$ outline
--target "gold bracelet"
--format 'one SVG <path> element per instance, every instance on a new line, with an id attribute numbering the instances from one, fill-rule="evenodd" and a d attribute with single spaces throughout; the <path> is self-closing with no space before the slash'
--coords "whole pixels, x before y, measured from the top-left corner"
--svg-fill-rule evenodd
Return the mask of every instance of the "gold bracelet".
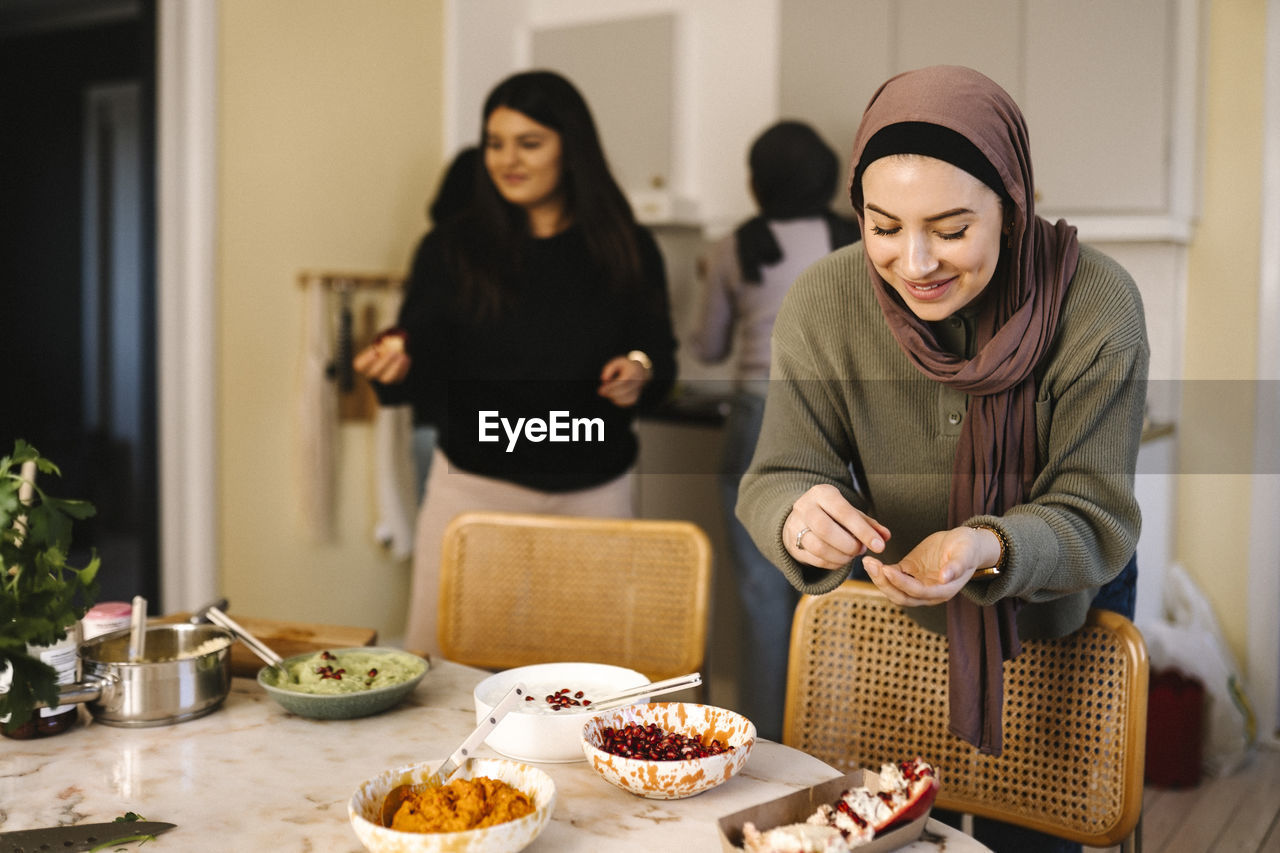
<path id="1" fill-rule="evenodd" d="M 1008 550 L 1008 542 L 1004 533 L 996 527 L 986 524 L 968 525 L 974 529 L 983 529 L 992 532 L 998 540 L 1000 551 L 999 556 L 994 566 L 977 569 L 972 576 L 972 579 L 983 579 L 998 576 L 1005 562 L 1006 554 Z"/>

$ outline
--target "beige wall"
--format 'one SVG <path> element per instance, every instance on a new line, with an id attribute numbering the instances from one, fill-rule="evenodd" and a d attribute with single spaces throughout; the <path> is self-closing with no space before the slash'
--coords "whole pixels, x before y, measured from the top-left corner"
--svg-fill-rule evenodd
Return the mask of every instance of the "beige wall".
<path id="1" fill-rule="evenodd" d="M 332 544 L 314 544 L 299 515 L 297 410 L 304 301 L 296 276 L 303 269 L 403 271 L 426 222 L 423 208 L 445 158 L 441 149 L 443 0 L 377 0 L 376 4 L 329 0 L 226 0 L 219 4 L 217 327 L 217 432 L 220 588 L 237 614 L 377 627 L 387 640 L 402 633 L 408 566 L 385 557 L 372 539 L 371 429 L 345 425 L 340 432 L 338 529 Z"/>
<path id="2" fill-rule="evenodd" d="M 1243 665 L 1247 660 L 1248 624 L 1247 582 L 1251 505 L 1251 454 L 1253 446 L 1253 389 L 1248 381 L 1256 377 L 1260 241 L 1265 0 L 1213 0 L 1209 4 L 1201 216 L 1190 251 L 1182 415 L 1179 421 L 1179 467 L 1184 473 L 1179 480 L 1177 556 L 1211 600 L 1233 652 Z"/>

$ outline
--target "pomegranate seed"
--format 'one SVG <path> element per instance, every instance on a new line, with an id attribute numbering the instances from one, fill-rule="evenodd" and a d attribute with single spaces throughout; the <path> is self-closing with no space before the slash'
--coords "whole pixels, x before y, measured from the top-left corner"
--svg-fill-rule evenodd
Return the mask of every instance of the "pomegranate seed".
<path id="1" fill-rule="evenodd" d="M 575 691 L 569 687 L 564 687 L 544 696 L 545 703 L 550 706 L 552 710 L 559 710 L 574 707 L 583 707 L 590 704 L 590 700 L 584 699 L 585 693 L 581 690 Z"/>
<path id="2" fill-rule="evenodd" d="M 704 743 L 701 738 L 687 736 L 677 733 L 667 733 L 655 724 L 642 725 L 629 723 L 621 728 L 607 727 L 602 732 L 602 750 L 624 757 L 646 760 L 674 760 L 697 759 L 724 753 L 735 748 L 713 738 Z"/>

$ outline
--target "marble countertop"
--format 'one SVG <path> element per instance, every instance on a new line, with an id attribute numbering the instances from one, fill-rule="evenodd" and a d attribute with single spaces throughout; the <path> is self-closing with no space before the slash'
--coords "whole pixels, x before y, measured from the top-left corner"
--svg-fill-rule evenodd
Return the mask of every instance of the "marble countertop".
<path id="1" fill-rule="evenodd" d="M 67 733 L 45 739 L 0 741 L 0 832 L 48 826 L 109 821 L 130 811 L 178 826 L 143 847 L 148 851 L 246 851 L 359 853 L 362 848 L 348 821 L 347 802 L 360 782 L 394 766 L 444 758 L 476 724 L 470 691 L 487 672 L 438 661 L 407 701 L 382 715 L 347 721 L 314 721 L 286 713 L 252 680 L 234 678 L 230 695 L 218 710 L 202 718 L 167 726 L 131 730 L 90 722 L 82 706 L 82 723 Z M 761 740 L 740 775 L 721 786 L 686 800 L 646 800 L 610 786 L 584 763 L 539 765 L 553 777 L 559 791 L 552 822 L 527 850 L 536 853 L 579 851 L 719 850 L 717 818 L 841 774 L 802 752 Z M 981 851 L 985 848 L 954 830 L 930 820 L 929 830 L 943 838 L 910 844 L 904 851 Z M 486 745 L 477 754 L 496 756 Z"/>

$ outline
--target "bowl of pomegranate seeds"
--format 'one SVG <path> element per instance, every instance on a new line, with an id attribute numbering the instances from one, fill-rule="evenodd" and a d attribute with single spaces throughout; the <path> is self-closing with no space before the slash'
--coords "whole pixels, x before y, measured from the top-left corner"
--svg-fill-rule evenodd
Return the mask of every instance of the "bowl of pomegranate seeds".
<path id="1" fill-rule="evenodd" d="M 709 705 L 673 702 L 629 706 L 599 714 L 583 726 L 581 748 L 594 770 L 613 785 L 640 796 L 656 799 L 677 799 L 692 796 L 728 781 L 744 767 L 757 737 L 754 724 L 739 713 Z"/>
<path id="2" fill-rule="evenodd" d="M 278 667 L 267 666 L 259 670 L 257 680 L 272 698 L 286 710 L 300 716 L 321 719 L 349 719 L 380 713 L 398 704 L 414 690 L 430 668 L 427 660 L 411 653 L 388 647 L 354 647 L 316 651 L 287 658 Z"/>
<path id="3" fill-rule="evenodd" d="M 627 689 L 648 684 L 649 680 L 643 673 L 623 667 L 589 662 L 565 662 L 525 666 L 500 672 L 479 683 L 473 693 L 477 722 L 484 718 L 515 683 L 522 682 L 528 689 L 526 700 L 504 718 L 485 741 L 489 746 L 506 757 L 534 763 L 567 763 L 585 760 L 580 741 L 583 724 L 596 713 L 591 707 L 594 701 Z M 646 696 L 635 701 L 646 701 Z"/>

